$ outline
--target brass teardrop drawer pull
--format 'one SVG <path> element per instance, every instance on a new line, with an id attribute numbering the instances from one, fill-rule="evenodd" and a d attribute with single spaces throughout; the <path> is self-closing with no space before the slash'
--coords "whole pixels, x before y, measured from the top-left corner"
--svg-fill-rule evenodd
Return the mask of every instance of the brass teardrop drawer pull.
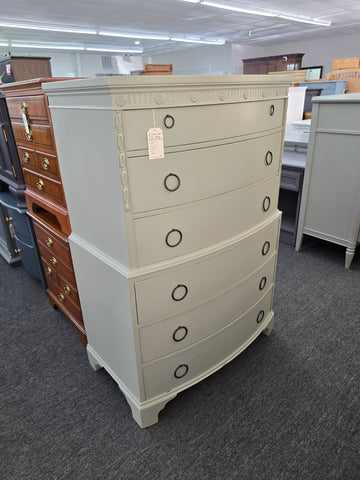
<path id="1" fill-rule="evenodd" d="M 71 293 L 71 287 L 70 289 L 69 285 L 65 285 L 64 288 L 65 293 L 68 295 Z"/>
<path id="2" fill-rule="evenodd" d="M 51 261 L 51 262 L 55 267 L 57 264 L 57 259 L 54 257 L 52 257 L 50 261 Z"/>
<path id="3" fill-rule="evenodd" d="M 25 152 L 23 158 L 24 163 L 29 163 L 30 161 L 30 157 L 28 152 Z"/>
<path id="4" fill-rule="evenodd" d="M 20 107 L 19 108 L 20 112 L 24 114 L 28 113 L 27 112 L 27 106 L 25 102 L 22 102 Z"/>
<path id="5" fill-rule="evenodd" d="M 58 294 L 58 298 L 60 302 L 64 302 L 65 298 L 64 294 L 61 292 Z"/>
<path id="6" fill-rule="evenodd" d="M 41 163 L 42 168 L 45 170 L 49 170 L 50 166 L 50 163 L 48 159 L 47 158 L 43 158 L 42 162 Z"/>
<path id="7" fill-rule="evenodd" d="M 53 242 L 51 238 L 49 237 L 47 237 L 46 242 L 47 246 L 51 248 L 53 246 Z"/>
<path id="8" fill-rule="evenodd" d="M 48 276 L 52 275 L 52 269 L 50 267 L 46 267 L 45 272 L 46 270 L 47 275 L 50 275 Z"/>
<path id="9" fill-rule="evenodd" d="M 38 180 L 36 184 L 37 188 L 41 191 L 44 190 L 44 184 L 43 180 L 39 179 Z"/>

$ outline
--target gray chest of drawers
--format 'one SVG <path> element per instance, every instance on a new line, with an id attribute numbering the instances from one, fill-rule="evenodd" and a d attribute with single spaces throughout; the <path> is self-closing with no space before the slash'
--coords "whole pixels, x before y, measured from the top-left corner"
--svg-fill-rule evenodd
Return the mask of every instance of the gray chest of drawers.
<path id="1" fill-rule="evenodd" d="M 62 177 L 72 225 L 70 242 L 88 339 L 87 349 L 90 363 L 96 369 L 103 367 L 111 374 L 128 400 L 134 417 L 140 426 L 145 427 L 158 421 L 158 413 L 171 398 L 217 370 L 241 352 L 262 332 L 270 333 L 273 316 L 272 305 L 280 219 L 280 213 L 277 209 L 287 95 L 289 80 L 264 76 L 173 77 L 113 77 L 73 81 L 43 85 L 48 94 Z M 162 130 L 164 158 L 149 159 L 147 135 L 154 127 Z"/>
<path id="2" fill-rule="evenodd" d="M 360 139 L 360 94 L 349 94 L 313 98 L 313 111 L 305 173 L 296 244 L 296 249 L 301 250 L 304 234 L 338 244 L 346 247 L 345 268 L 350 268 L 356 247 L 360 240 L 360 166 L 359 161 Z"/>

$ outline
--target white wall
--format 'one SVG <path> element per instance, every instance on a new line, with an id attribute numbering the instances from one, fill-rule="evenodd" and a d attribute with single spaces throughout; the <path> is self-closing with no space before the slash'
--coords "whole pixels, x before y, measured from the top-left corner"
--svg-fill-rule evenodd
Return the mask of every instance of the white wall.
<path id="1" fill-rule="evenodd" d="M 110 56 L 105 54 L 94 54 L 79 52 L 69 52 L 42 50 L 38 49 L 34 50 L 16 48 L 11 51 L 12 56 L 29 56 L 50 57 L 51 61 L 52 77 L 88 77 L 106 74 L 130 74 L 130 71 L 143 70 L 143 60 L 141 56 L 134 55 L 132 56 Z M 103 60 L 103 57 L 107 57 L 109 60 Z"/>
<path id="2" fill-rule="evenodd" d="M 243 59 L 290 53 L 304 53 L 302 65 L 307 66 L 324 65 L 323 76 L 332 70 L 332 59 L 360 56 L 360 34 L 349 36 L 336 36 L 293 43 L 285 43 L 277 45 L 257 47 L 245 45 L 227 44 L 220 46 L 198 46 L 167 54 L 149 57 L 131 56 L 111 56 L 109 60 L 102 60 L 107 55 L 100 55 L 81 53 L 55 53 L 44 50 L 30 52 L 34 56 L 51 56 L 52 76 L 67 77 L 80 76 L 89 77 L 104 74 L 130 74 L 131 71 L 142 70 L 145 63 L 173 64 L 173 74 L 243 74 Z M 17 50 L 12 52 L 13 55 L 29 55 L 28 51 Z"/>
<path id="3" fill-rule="evenodd" d="M 211 74 L 228 74 L 232 73 L 231 61 L 232 53 L 232 49 L 229 43 L 224 45 L 216 45 L 193 47 L 185 50 L 177 51 L 171 53 L 149 57 L 144 59 L 144 63 L 167 64 L 173 64 L 173 74 L 184 75 Z"/>
<path id="4" fill-rule="evenodd" d="M 237 65 L 241 64 L 243 58 L 247 58 L 276 55 L 280 55 L 288 53 L 305 53 L 302 62 L 302 67 L 323 65 L 323 78 L 325 78 L 325 74 L 332 71 L 332 60 L 337 58 L 356 57 L 360 56 L 360 34 L 358 35 L 325 37 L 321 39 L 304 41 L 293 43 L 287 43 L 261 48 L 259 55 L 249 56 L 246 52 L 246 57 L 243 52 L 234 44 L 233 64 Z"/>

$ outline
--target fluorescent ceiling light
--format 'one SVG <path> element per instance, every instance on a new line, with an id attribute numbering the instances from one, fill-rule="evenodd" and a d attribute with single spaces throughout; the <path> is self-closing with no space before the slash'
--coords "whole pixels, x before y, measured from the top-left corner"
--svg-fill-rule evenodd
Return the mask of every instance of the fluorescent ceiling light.
<path id="1" fill-rule="evenodd" d="M 128 47 L 120 48 L 99 48 L 93 47 L 95 48 L 90 47 L 86 47 L 86 51 L 108 52 L 128 53 L 143 53 L 143 49 L 139 48 L 126 48 Z"/>
<path id="2" fill-rule="evenodd" d="M 314 18 L 301 16 L 299 15 L 292 15 L 280 14 L 276 16 L 279 18 L 302 23 L 312 24 L 322 26 L 331 26 L 331 21 L 325 21 Z"/>
<path id="3" fill-rule="evenodd" d="M 239 7 L 226 4 L 223 4 L 215 2 L 205 0 L 200 2 L 202 5 L 214 7 L 242 13 L 252 14 L 259 15 L 263 16 L 276 17 L 276 14 L 272 12 L 269 12 L 265 10 L 256 10 L 244 8 Z"/>
<path id="4" fill-rule="evenodd" d="M 50 45 L 28 44 L 25 44 L 13 43 L 12 42 L 11 47 L 26 48 L 50 49 L 73 50 L 84 50 L 84 47 L 74 46 L 70 46 Z"/>
<path id="5" fill-rule="evenodd" d="M 251 9 L 239 7 L 228 3 L 221 3 L 209 0 L 181 0 L 185 2 L 197 3 L 201 5 L 213 7 L 242 13 L 258 15 L 268 17 L 280 18 L 283 19 L 297 22 L 311 24 L 321 26 L 331 26 L 331 21 L 321 20 L 316 18 L 308 17 L 300 15 L 288 14 L 285 12 L 281 12 L 273 10 Z"/>
<path id="6" fill-rule="evenodd" d="M 150 35 L 144 34 L 131 34 L 129 33 L 115 32 L 99 31 L 99 35 L 107 36 L 111 36 L 127 38 L 145 39 L 154 40 L 170 40 L 169 36 L 154 35 L 148 34 Z"/>
<path id="7" fill-rule="evenodd" d="M 9 44 L 7 43 L 0 42 L 0 46 L 9 46 Z"/>
<path id="8" fill-rule="evenodd" d="M 204 40 L 187 38 L 175 37 L 171 37 L 171 40 L 173 41 L 182 42 L 193 43 L 208 44 L 219 45 L 223 45 L 225 44 L 225 40 Z"/>
<path id="9" fill-rule="evenodd" d="M 23 29 L 27 29 L 43 31 L 50 31 L 70 33 L 91 34 L 96 34 L 97 32 L 96 30 L 76 29 L 71 29 L 67 28 L 36 25 L 26 25 L 18 24 L 4 23 L 0 23 L 0 27 L 15 28 Z"/>

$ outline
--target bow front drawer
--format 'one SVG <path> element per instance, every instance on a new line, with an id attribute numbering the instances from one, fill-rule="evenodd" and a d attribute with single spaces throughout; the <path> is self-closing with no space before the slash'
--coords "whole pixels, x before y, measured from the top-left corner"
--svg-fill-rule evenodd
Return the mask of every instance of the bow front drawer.
<path id="1" fill-rule="evenodd" d="M 255 305 L 273 287 L 275 268 L 276 256 L 272 256 L 267 263 L 243 281 L 238 283 L 210 300 L 182 314 L 154 324 L 145 326 L 139 329 L 142 357 L 143 364 L 184 348 L 221 329 L 235 320 Z"/>
<path id="2" fill-rule="evenodd" d="M 155 126 L 163 130 L 164 148 L 173 146 L 212 141 L 228 138 L 232 138 L 282 127 L 284 115 L 285 99 L 277 99 L 252 102 L 169 108 L 162 108 L 154 110 L 155 120 L 154 126 L 153 110 L 130 110 L 124 111 L 124 121 L 126 137 L 126 144 L 128 152 L 147 149 L 147 133 L 149 129 Z"/>
<path id="3" fill-rule="evenodd" d="M 173 269 L 169 272 L 151 276 L 135 283 L 138 324 L 150 323 L 154 321 L 183 313 L 219 294 L 247 277 L 260 267 L 273 255 L 276 250 L 280 219 L 278 215 L 275 220 L 231 247 L 215 255 L 207 256 L 205 260 L 193 262 L 184 265 L 180 268 Z"/>
<path id="4" fill-rule="evenodd" d="M 151 160 L 146 156 L 129 158 L 128 162 L 129 184 L 131 195 L 132 211 L 137 212 L 148 211 L 182 204 L 218 195 L 272 176 L 278 172 L 280 163 L 282 144 L 282 131 L 244 141 L 240 141 L 212 147 L 188 150 L 166 154 L 164 159 Z"/>
<path id="5" fill-rule="evenodd" d="M 237 320 L 219 332 L 173 355 L 143 365 L 143 373 L 146 398 L 151 398 L 163 393 L 178 389 L 182 389 L 184 385 L 199 380 L 200 375 L 204 377 L 212 373 L 229 361 L 251 343 L 258 334 L 265 328 L 271 313 L 272 290 L 265 297 Z"/>
<path id="6" fill-rule="evenodd" d="M 139 218 L 134 221 L 139 265 L 146 265 L 192 252 L 229 239 L 269 219 L 277 210 L 279 187 L 279 177 L 277 176 L 266 182 L 251 188 L 242 189 L 229 194 L 222 195 L 208 201 L 201 202 L 176 211 Z"/>

